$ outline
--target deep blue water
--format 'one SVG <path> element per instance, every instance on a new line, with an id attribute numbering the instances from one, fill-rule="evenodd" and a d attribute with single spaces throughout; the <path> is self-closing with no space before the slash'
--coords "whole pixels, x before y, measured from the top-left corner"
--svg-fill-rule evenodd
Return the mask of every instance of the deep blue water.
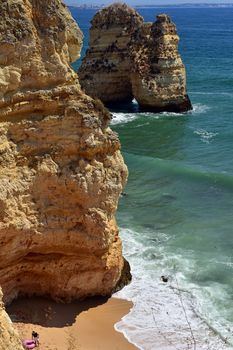
<path id="1" fill-rule="evenodd" d="M 142 249 L 136 250 L 132 258 L 132 266 L 143 265 L 145 269 L 153 267 L 157 274 L 166 274 L 172 277 L 178 276 L 180 286 L 188 291 L 194 300 L 194 307 L 201 317 L 232 343 L 233 316 L 233 139 L 233 8 L 223 8 L 194 9 L 188 8 L 157 8 L 152 10 L 143 9 L 139 11 L 146 21 L 153 21 L 158 13 L 165 12 L 170 15 L 177 26 L 180 37 L 180 52 L 186 66 L 188 91 L 194 107 L 192 112 L 185 114 L 175 114 L 169 113 L 157 114 L 135 113 L 122 107 L 119 111 L 115 111 L 112 126 L 119 134 L 124 155 L 130 174 L 126 191 L 128 196 L 121 199 L 118 214 L 118 222 L 121 229 L 123 239 L 126 243 L 126 254 L 130 260 L 132 245 L 127 245 L 127 240 L 141 245 Z M 72 10 L 85 36 L 83 53 L 87 47 L 89 22 L 95 12 L 94 10 Z M 76 70 L 80 63 L 75 63 Z"/>

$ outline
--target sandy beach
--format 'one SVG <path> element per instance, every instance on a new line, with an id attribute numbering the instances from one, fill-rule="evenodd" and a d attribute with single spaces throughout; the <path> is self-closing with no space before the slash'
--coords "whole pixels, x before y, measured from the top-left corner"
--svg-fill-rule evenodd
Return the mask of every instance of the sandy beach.
<path id="1" fill-rule="evenodd" d="M 30 338 L 33 330 L 39 333 L 40 337 L 40 343 L 39 350 L 121 350 L 136 350 L 137 348 L 128 342 L 123 335 L 114 329 L 114 324 L 118 322 L 124 316 L 131 310 L 132 303 L 121 299 L 109 298 L 111 299 L 99 298 L 95 298 L 80 302 L 73 302 L 69 304 L 61 304 L 42 298 L 35 297 L 31 298 L 21 298 L 12 303 L 7 309 L 16 329 L 17 329 L 22 340 Z"/>

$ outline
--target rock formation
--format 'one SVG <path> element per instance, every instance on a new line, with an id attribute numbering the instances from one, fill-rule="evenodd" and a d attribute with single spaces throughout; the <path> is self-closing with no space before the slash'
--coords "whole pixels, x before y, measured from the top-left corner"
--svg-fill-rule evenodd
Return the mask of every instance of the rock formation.
<path id="1" fill-rule="evenodd" d="M 110 115 L 100 101 L 96 101 L 86 95 L 81 91 L 77 76 L 70 67 L 70 63 L 78 59 L 82 41 L 82 34 L 66 8 L 60 0 L 0 0 L 1 15 L 0 20 L 0 285 L 2 289 L 4 302 L 9 303 L 19 295 L 46 295 L 58 300 L 67 300 L 95 295 L 109 295 L 120 282 L 122 272 L 125 268 L 115 216 L 118 199 L 127 178 L 127 169 L 122 159 L 118 137 L 109 127 Z M 0 321 L 3 322 L 5 315 L 0 305 Z M 6 342 L 5 349 L 19 349 Z"/>
<path id="2" fill-rule="evenodd" d="M 132 101 L 133 97 L 130 75 L 131 75 L 131 67 L 129 53 L 129 47 L 132 36 L 136 28 L 142 25 L 143 19 L 136 11 L 124 4 L 115 4 L 104 9 L 96 14 L 91 22 L 92 26 L 90 32 L 90 47 L 87 52 L 85 58 L 79 71 L 79 77 L 83 88 L 89 95 L 98 97 L 103 102 L 107 104 L 121 101 Z"/>
<path id="3" fill-rule="evenodd" d="M 155 23 L 144 23 L 142 17 L 134 10 L 124 4 L 114 4 L 97 13 L 93 19 L 90 31 L 90 45 L 79 71 L 81 87 L 89 94 L 100 98 L 105 104 L 109 103 L 122 102 L 135 98 L 138 102 L 141 109 L 156 112 L 165 111 L 184 112 L 192 108 L 186 89 L 186 76 L 185 69 L 178 51 L 179 38 L 175 26 L 167 15 L 158 15 Z"/>
<path id="4" fill-rule="evenodd" d="M 178 46 L 179 38 L 177 34 L 176 27 L 171 21 L 168 15 L 163 14 L 157 16 L 156 22 L 135 33 L 131 46 L 131 55 L 133 63 L 132 65 L 133 69 L 131 76 L 133 94 L 142 109 L 157 112 L 164 111 L 183 112 L 191 109 L 191 104 L 186 91 L 186 76 L 185 69 L 178 51 Z"/>
<path id="5" fill-rule="evenodd" d="M 18 335 L 13 327 L 12 323 L 9 317 L 5 311 L 4 306 L 1 300 L 2 300 L 2 294 L 0 290 L 0 350 L 23 350 L 23 348 L 21 344 L 21 342 Z"/>

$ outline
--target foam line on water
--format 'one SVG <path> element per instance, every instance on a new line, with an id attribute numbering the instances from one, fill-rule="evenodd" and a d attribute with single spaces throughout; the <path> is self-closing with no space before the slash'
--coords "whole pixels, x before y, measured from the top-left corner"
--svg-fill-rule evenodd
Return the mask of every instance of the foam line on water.
<path id="1" fill-rule="evenodd" d="M 194 131 L 194 134 L 198 135 L 199 137 L 200 135 L 200 139 L 205 143 L 209 143 L 208 144 L 219 134 L 216 132 L 210 132 L 206 130 L 202 129 L 198 129 Z"/>
<path id="2" fill-rule="evenodd" d="M 173 117 L 171 116 L 178 117 L 188 115 L 193 115 L 206 113 L 210 108 L 210 107 L 204 104 L 199 103 L 195 103 L 194 105 L 193 103 L 193 109 L 187 112 L 182 113 L 170 112 L 163 112 L 155 115 L 159 118 L 161 116 L 168 116 Z"/>
<path id="3" fill-rule="evenodd" d="M 206 112 L 211 108 L 206 105 L 198 103 L 197 103 L 193 105 L 193 110 L 184 113 L 166 112 L 157 113 L 145 112 L 136 112 L 132 113 L 126 112 L 112 112 L 112 119 L 111 124 L 113 125 L 129 123 L 136 120 L 137 119 L 142 118 L 146 120 L 150 118 L 154 119 L 158 119 L 168 117 L 181 117 L 200 114 L 206 113 Z"/>
<path id="4" fill-rule="evenodd" d="M 155 350 L 159 349 L 180 350 L 186 350 L 188 344 L 193 349 L 193 340 L 187 320 L 190 322 L 197 346 L 195 350 L 218 350 L 233 349 L 231 345 L 226 344 L 221 340 L 227 337 L 222 325 L 214 324 L 211 318 L 209 322 L 210 327 L 208 327 L 208 320 L 201 317 L 201 303 L 198 302 L 196 296 L 187 291 L 198 289 L 197 286 L 192 286 L 188 284 L 184 274 L 178 271 L 184 266 L 187 271 L 193 269 L 192 260 L 186 259 L 181 255 L 167 256 L 161 243 L 155 249 L 155 255 L 162 257 L 149 262 L 145 257 L 145 253 L 148 247 L 142 242 L 143 232 L 140 234 L 129 229 L 121 229 L 121 233 L 124 243 L 124 254 L 129 261 L 132 267 L 133 279 L 132 283 L 121 291 L 115 294 L 115 297 L 124 298 L 133 302 L 134 306 L 130 313 L 123 318 L 116 326 L 117 330 L 124 333 L 126 337 L 138 347 L 143 350 Z M 162 274 L 169 276 L 169 283 L 163 283 L 160 278 Z M 158 242 L 160 235 L 162 240 L 166 237 L 164 234 L 158 232 Z M 202 296 L 197 294 L 200 301 Z"/>
<path id="5" fill-rule="evenodd" d="M 111 124 L 114 125 L 123 123 L 127 123 L 132 121 L 138 118 L 138 114 L 134 113 L 129 113 L 117 112 L 113 112 L 112 115 L 112 119 Z"/>
<path id="6" fill-rule="evenodd" d="M 199 103 L 195 103 L 194 105 L 193 103 L 193 110 L 189 112 L 192 114 L 200 114 L 205 113 L 210 110 L 210 106 L 203 104 Z"/>

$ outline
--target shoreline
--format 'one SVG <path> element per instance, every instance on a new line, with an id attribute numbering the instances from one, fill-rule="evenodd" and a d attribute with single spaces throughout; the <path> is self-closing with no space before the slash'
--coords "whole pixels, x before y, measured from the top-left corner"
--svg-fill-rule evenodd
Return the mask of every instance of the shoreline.
<path id="1" fill-rule="evenodd" d="M 139 276 L 135 276 L 131 285 L 127 286 L 116 294 L 117 297 L 133 301 L 134 308 L 116 325 L 116 329 L 124 334 L 129 341 L 134 342 L 135 346 L 141 350 L 214 350 L 233 350 L 231 343 L 220 333 L 201 315 L 196 311 L 195 299 L 188 290 L 185 290 L 174 284 L 174 280 L 166 283 L 164 283 L 157 278 L 157 285 L 154 284 L 153 292 L 156 297 L 153 302 L 153 306 L 149 307 L 148 300 L 145 300 L 147 306 L 142 302 L 143 294 L 138 290 L 136 296 L 135 292 L 138 284 L 145 285 Z"/>
<path id="2" fill-rule="evenodd" d="M 34 297 L 30 298 L 20 298 L 7 307 L 7 311 L 12 321 L 22 340 L 30 339 L 33 330 L 39 333 L 40 337 L 40 345 L 37 349 L 50 350 L 116 350 L 120 349 L 129 350 L 139 350 L 136 346 L 131 343 L 124 337 L 123 333 L 118 331 L 115 326 L 123 317 L 129 313 L 133 305 L 133 303 L 123 299 L 114 298 L 92 298 L 88 300 L 73 302 L 69 304 L 59 304 L 53 301 L 39 297 Z"/>

